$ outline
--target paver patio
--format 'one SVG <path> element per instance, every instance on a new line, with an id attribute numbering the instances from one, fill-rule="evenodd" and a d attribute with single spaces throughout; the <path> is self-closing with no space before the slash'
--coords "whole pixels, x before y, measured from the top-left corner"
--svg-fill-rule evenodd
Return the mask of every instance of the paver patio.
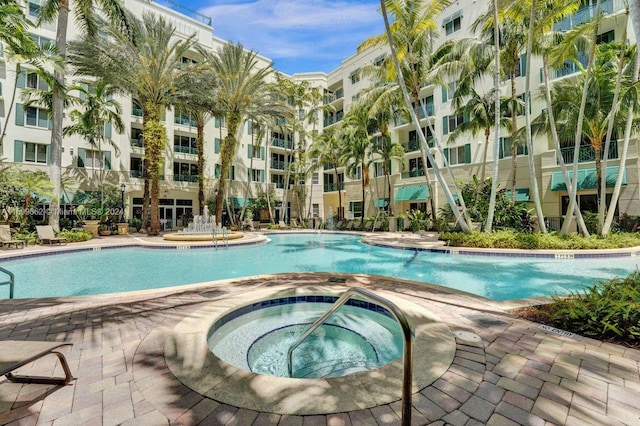
<path id="1" fill-rule="evenodd" d="M 413 395 L 413 424 L 492 425 L 598 424 L 615 425 L 640 425 L 640 351 L 579 336 L 566 336 L 540 328 L 539 324 L 516 318 L 505 311 L 503 304 L 429 285 L 385 277 L 361 275 L 344 275 L 345 283 L 331 283 L 336 274 L 308 274 L 296 273 L 221 281 L 175 288 L 113 295 L 69 298 L 0 300 L 0 339 L 70 341 L 74 346 L 63 349 L 76 379 L 68 386 L 26 385 L 0 380 L 0 424 L 107 425 L 153 425 L 168 424 L 191 425 L 394 425 L 400 422 L 400 401 L 368 409 L 323 415 L 301 416 L 259 412 L 224 404 L 196 393 L 175 378 L 165 363 L 164 350 L 165 341 L 176 324 L 206 304 L 266 287 L 302 287 L 310 285 L 359 286 L 383 295 L 387 294 L 406 299 L 434 313 L 454 332 L 465 331 L 481 337 L 479 343 L 457 337 L 454 360 L 446 372 L 431 384 Z M 60 373 L 60 367 L 46 358 L 31 364 L 30 373 Z"/>

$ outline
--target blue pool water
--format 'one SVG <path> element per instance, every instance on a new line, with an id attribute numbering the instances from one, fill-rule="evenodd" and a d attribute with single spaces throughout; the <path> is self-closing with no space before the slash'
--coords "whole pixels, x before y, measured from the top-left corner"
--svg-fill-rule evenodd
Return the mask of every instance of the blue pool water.
<path id="1" fill-rule="evenodd" d="M 19 260 L 2 260 L 0 265 L 14 273 L 16 278 L 15 297 L 20 298 L 88 295 L 157 288 L 252 275 L 291 272 L 331 272 L 377 274 L 432 283 L 465 291 L 496 300 L 506 300 L 555 294 L 563 294 L 583 288 L 598 280 L 627 275 L 638 268 L 639 257 L 563 259 L 454 255 L 377 247 L 360 243 L 358 236 L 334 234 L 269 235 L 272 241 L 265 244 L 224 248 L 202 248 L 187 250 L 167 250 L 140 248 L 127 248 L 82 252 L 36 257 Z M 8 287 L 4 286 L 0 288 L 0 297 L 8 297 Z"/>

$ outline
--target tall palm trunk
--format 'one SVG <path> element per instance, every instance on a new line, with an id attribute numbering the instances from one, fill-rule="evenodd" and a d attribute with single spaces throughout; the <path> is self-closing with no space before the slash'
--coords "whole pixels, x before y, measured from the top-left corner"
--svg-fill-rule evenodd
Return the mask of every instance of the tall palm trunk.
<path id="1" fill-rule="evenodd" d="M 199 215 L 203 215 L 204 211 L 205 196 L 204 193 L 205 160 L 204 145 L 204 131 L 205 117 L 203 112 L 196 112 L 196 122 L 197 132 L 196 145 L 197 157 L 198 179 L 198 209 Z"/>
<path id="2" fill-rule="evenodd" d="M 500 124 L 500 72 L 499 37 L 498 14 L 498 7 L 497 0 L 493 0 L 494 36 L 494 63 L 495 104 L 494 110 L 495 118 L 494 147 L 493 173 L 488 212 L 486 222 L 484 228 L 485 232 L 491 232 L 492 230 L 496 202 L 498 179 Z"/>
<path id="3" fill-rule="evenodd" d="M 143 136 L 145 147 L 145 155 L 147 158 L 147 171 L 149 182 L 150 214 L 150 227 L 148 232 L 150 236 L 158 236 L 160 231 L 159 208 L 159 186 L 162 152 L 165 145 L 166 133 L 164 126 L 160 122 L 160 107 L 152 102 L 146 102 L 143 111 Z"/>
<path id="4" fill-rule="evenodd" d="M 220 157 L 221 157 L 221 163 L 220 174 L 217 197 L 216 198 L 216 221 L 220 224 L 222 221 L 222 216 L 223 204 L 226 193 L 228 176 L 232 161 L 233 161 L 237 141 L 235 136 L 237 133 L 240 122 L 240 116 L 236 113 L 227 113 L 227 134 L 222 142 Z"/>
<path id="5" fill-rule="evenodd" d="M 539 193 L 536 168 L 533 156 L 533 142 L 531 124 L 531 117 L 529 109 L 530 93 L 531 61 L 528 59 L 531 58 L 533 42 L 535 18 L 536 0 L 532 0 L 526 52 L 525 92 L 525 119 L 526 133 L 527 155 L 529 167 L 529 173 L 536 212 L 538 220 L 539 228 L 542 233 L 546 233 L 546 227 Z M 515 195 L 515 190 L 513 190 L 512 195 Z"/>
<path id="6" fill-rule="evenodd" d="M 635 109 L 635 104 L 631 102 L 628 109 L 624 135 L 622 153 L 620 157 L 620 163 L 619 170 L 606 219 L 603 228 L 603 236 L 608 233 L 612 223 L 615 212 L 615 207 L 617 204 L 621 189 L 622 181 L 626 164 L 627 154 Z M 640 2 L 634 1 L 629 3 L 629 9 L 632 25 L 637 40 L 640 36 Z M 640 72 L 640 55 L 636 52 L 635 60 L 632 79 L 632 84 L 637 84 Z"/>
<path id="7" fill-rule="evenodd" d="M 518 128 L 516 101 L 516 88 L 515 73 L 516 67 L 514 62 L 510 68 L 510 83 L 511 87 L 512 115 L 512 142 L 511 146 L 512 150 L 512 170 L 511 193 L 512 201 L 515 201 L 517 174 L 517 146 L 515 134 Z"/>
<path id="8" fill-rule="evenodd" d="M 61 159 L 64 106 L 62 88 L 64 84 L 65 76 L 63 71 L 57 68 L 54 72 L 55 83 L 52 88 L 52 128 L 50 152 L 50 177 L 52 184 L 52 192 L 53 196 L 50 201 L 50 210 L 49 223 L 55 230 L 59 230 L 59 218 L 61 187 Z M 59 4 L 56 38 L 56 45 L 59 55 L 66 64 L 67 31 L 69 12 L 69 0 L 61 0 Z"/>

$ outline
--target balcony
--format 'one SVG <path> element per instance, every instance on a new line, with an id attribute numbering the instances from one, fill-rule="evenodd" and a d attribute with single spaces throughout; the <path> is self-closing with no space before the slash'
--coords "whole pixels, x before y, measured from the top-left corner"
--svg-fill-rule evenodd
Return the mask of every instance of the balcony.
<path id="1" fill-rule="evenodd" d="M 326 105 L 331 103 L 344 97 L 344 90 L 345 89 L 341 88 L 337 90 L 331 95 L 327 94 L 323 102 Z"/>
<path id="2" fill-rule="evenodd" d="M 272 140 L 272 146 L 288 149 L 293 149 L 293 141 L 280 138 L 273 137 Z"/>
<path id="3" fill-rule="evenodd" d="M 338 191 L 338 184 L 334 183 L 325 183 L 324 186 L 324 192 L 333 192 Z M 344 182 L 341 182 L 340 186 L 340 190 L 344 190 Z"/>
<path id="4" fill-rule="evenodd" d="M 406 171 L 401 173 L 401 179 L 406 179 L 418 177 L 425 176 L 425 170 L 423 169 L 415 169 L 417 170 Z"/>
<path id="5" fill-rule="evenodd" d="M 596 12 L 596 3 L 594 0 L 593 4 L 580 9 L 574 14 L 565 18 L 554 25 L 554 31 L 568 31 L 574 27 L 587 21 L 594 17 Z M 601 10 L 605 15 L 610 15 L 625 10 L 624 2 L 621 0 L 603 0 L 600 4 Z"/>
<path id="6" fill-rule="evenodd" d="M 133 147 L 144 148 L 144 143 L 142 139 L 137 139 L 131 138 L 130 141 L 131 146 Z"/>
<path id="7" fill-rule="evenodd" d="M 595 152 L 591 146 L 581 146 L 579 149 L 578 163 L 590 162 L 595 161 Z M 561 153 L 565 164 L 573 164 L 574 147 L 568 147 L 566 148 L 561 148 Z M 609 147 L 609 159 L 618 159 L 618 153 L 617 140 L 612 140 Z"/>
<path id="8" fill-rule="evenodd" d="M 270 168 L 272 169 L 281 170 L 286 170 L 288 167 L 290 163 L 285 161 L 273 160 L 271 160 Z"/>
<path id="9" fill-rule="evenodd" d="M 190 127 L 197 127 L 197 122 L 187 117 L 179 116 L 175 116 L 174 119 L 174 123 L 180 125 Z"/>
<path id="10" fill-rule="evenodd" d="M 189 182 L 193 183 L 198 182 L 198 175 L 180 174 L 174 174 L 173 177 L 173 181 L 176 182 Z"/>
<path id="11" fill-rule="evenodd" d="M 193 147 L 185 146 L 174 145 L 174 151 L 175 153 L 179 153 L 197 155 L 197 148 Z"/>
<path id="12" fill-rule="evenodd" d="M 334 115 L 329 116 L 324 118 L 324 127 L 327 127 L 343 120 L 344 115 L 344 111 L 340 111 Z"/>
<path id="13" fill-rule="evenodd" d="M 404 143 L 403 144 L 404 149 L 405 147 L 406 152 L 415 152 L 420 150 L 420 141 L 418 140 L 411 140 Z"/>
<path id="14" fill-rule="evenodd" d="M 132 107 L 132 116 L 139 117 L 143 117 L 143 112 L 142 108 Z"/>
<path id="15" fill-rule="evenodd" d="M 427 118 L 427 116 L 431 117 L 435 115 L 435 108 L 434 104 L 430 103 L 429 103 L 425 105 L 426 109 L 426 116 L 425 113 L 425 108 L 420 107 L 418 113 L 418 118 L 421 120 Z M 395 126 L 400 126 L 409 123 L 409 120 L 406 120 L 402 118 L 399 118 L 395 119 Z"/>
<path id="16" fill-rule="evenodd" d="M 130 170 L 130 176 L 131 178 L 144 179 L 144 171 L 140 170 Z M 164 175 L 160 175 L 159 178 L 161 180 L 165 180 L 165 176 Z"/>

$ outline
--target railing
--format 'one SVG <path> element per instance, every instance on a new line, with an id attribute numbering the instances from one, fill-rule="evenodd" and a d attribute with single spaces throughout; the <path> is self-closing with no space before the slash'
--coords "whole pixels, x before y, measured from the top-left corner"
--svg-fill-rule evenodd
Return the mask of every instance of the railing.
<path id="1" fill-rule="evenodd" d="M 272 146 L 284 148 L 289 149 L 293 149 L 293 143 L 292 141 L 280 138 L 273 137 L 272 140 Z"/>
<path id="2" fill-rule="evenodd" d="M 174 123 L 177 124 L 190 127 L 197 127 L 197 122 L 187 117 L 178 116 L 174 116 Z"/>
<path id="3" fill-rule="evenodd" d="M 420 149 L 420 141 L 418 140 L 410 140 L 403 144 L 407 152 L 412 152 L 419 151 Z"/>
<path id="4" fill-rule="evenodd" d="M 338 191 L 338 184 L 334 183 L 327 183 L 325 184 L 324 185 L 324 192 L 331 192 Z M 341 182 L 340 186 L 340 190 L 344 190 L 344 182 Z"/>
<path id="5" fill-rule="evenodd" d="M 2 272 L 8 275 L 9 276 L 9 280 L 4 282 L 0 282 L 0 285 L 9 285 L 9 298 L 12 299 L 14 298 L 14 288 L 15 278 L 13 273 L 1 267 L 0 268 L 0 272 Z"/>
<path id="6" fill-rule="evenodd" d="M 176 182 L 191 182 L 193 183 L 198 182 L 198 175 L 180 174 L 174 174 L 173 177 L 173 181 Z"/>
<path id="7" fill-rule="evenodd" d="M 270 168 L 272 169 L 281 170 L 286 170 L 289 165 L 289 163 L 285 161 L 273 160 L 271 160 Z"/>
<path id="8" fill-rule="evenodd" d="M 417 170 L 413 170 L 402 172 L 401 175 L 401 179 L 406 179 L 410 178 L 417 177 L 425 176 L 425 170 L 423 169 L 415 169 Z"/>
<path id="9" fill-rule="evenodd" d="M 141 117 L 143 116 L 143 112 L 142 108 L 138 108 L 134 107 L 132 109 L 132 116 Z"/>
<path id="10" fill-rule="evenodd" d="M 332 96 L 328 96 L 324 99 L 323 103 L 326 105 L 331 103 L 344 97 L 344 89 L 342 88 L 335 91 Z"/>
<path id="11" fill-rule="evenodd" d="M 578 163 L 588 162 L 595 161 L 595 152 L 591 146 L 581 146 L 579 149 Z M 573 163 L 574 151 L 574 147 L 569 147 L 565 148 L 561 148 L 561 152 L 563 160 L 567 164 Z M 618 151 L 617 140 L 611 140 L 609 148 L 609 159 L 618 159 Z M 559 161 L 556 162 L 559 164 Z"/>
<path id="12" fill-rule="evenodd" d="M 388 309 L 392 314 L 401 327 L 403 334 L 403 373 L 402 396 L 402 425 L 407 426 L 411 424 L 412 373 L 412 358 L 413 336 L 412 330 L 406 317 L 402 311 L 392 302 L 376 294 L 361 288 L 350 288 L 320 317 L 311 325 L 307 329 L 290 347 L 287 353 L 287 367 L 289 377 L 292 377 L 292 361 L 293 351 L 330 316 L 356 294 L 366 299 L 370 299 Z"/>
<path id="13" fill-rule="evenodd" d="M 344 111 L 339 111 L 337 114 L 329 116 L 324 118 L 324 127 L 327 127 L 343 120 L 344 115 Z"/>
<path id="14" fill-rule="evenodd" d="M 208 26 L 212 26 L 212 18 L 180 4 L 172 0 L 159 0 L 158 3 L 168 5 L 172 9 L 177 11 L 184 15 L 197 21 Z"/>
<path id="15" fill-rule="evenodd" d="M 182 153 L 189 154 L 197 155 L 197 148 L 193 147 L 186 146 L 174 145 L 174 152 L 178 153 Z"/>
<path id="16" fill-rule="evenodd" d="M 596 10 L 596 2 L 594 1 L 592 5 L 579 9 L 576 13 L 563 19 L 554 25 L 554 31 L 567 31 L 574 27 L 587 21 L 595 16 Z M 605 0 L 600 3 L 602 13 L 606 15 L 615 13 L 625 9 L 624 2 L 621 0 Z"/>
<path id="17" fill-rule="evenodd" d="M 137 170 L 130 170 L 130 177 L 134 178 L 138 178 L 142 179 L 145 177 L 144 172 L 145 171 Z M 165 176 L 163 175 L 159 175 L 159 180 L 164 180 L 165 178 Z"/>
<path id="18" fill-rule="evenodd" d="M 131 146 L 135 147 L 144 148 L 144 143 L 142 139 L 137 139 L 131 138 L 130 141 Z"/>

